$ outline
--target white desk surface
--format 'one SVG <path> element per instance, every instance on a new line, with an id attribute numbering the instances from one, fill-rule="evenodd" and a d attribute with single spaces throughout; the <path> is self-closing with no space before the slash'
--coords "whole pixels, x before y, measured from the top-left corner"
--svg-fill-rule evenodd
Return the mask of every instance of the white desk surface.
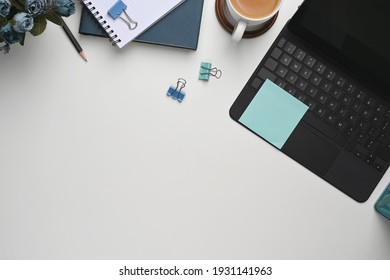
<path id="1" fill-rule="evenodd" d="M 198 50 L 194 51 L 139 43 L 133 43 L 122 49 L 113 48 L 105 39 L 78 35 L 80 3 L 76 14 L 66 20 L 87 54 L 88 64 L 80 58 L 60 27 L 50 24 L 41 37 L 27 36 L 25 47 L 12 46 L 10 54 L 0 56 L 0 259 L 390 259 L 390 223 L 374 211 L 373 205 L 390 179 L 388 171 L 366 204 L 357 203 L 230 119 L 228 112 L 231 105 L 263 56 L 284 25 L 296 10 L 301 0 L 285 0 L 276 24 L 263 36 L 233 45 L 228 34 L 220 26 L 215 15 L 215 1 L 205 0 Z M 200 61 L 210 61 L 224 72 L 222 78 L 203 82 L 198 80 Z M 185 99 L 181 105 L 164 95 L 170 85 L 174 85 L 180 76 L 187 80 Z"/>

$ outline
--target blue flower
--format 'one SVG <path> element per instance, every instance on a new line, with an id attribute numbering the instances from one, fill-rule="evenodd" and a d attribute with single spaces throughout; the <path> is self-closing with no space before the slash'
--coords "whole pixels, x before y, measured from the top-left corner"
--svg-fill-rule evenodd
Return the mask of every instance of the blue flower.
<path id="1" fill-rule="evenodd" d="M 45 11 L 46 6 L 45 5 L 46 1 L 44 0 L 25 0 L 25 8 L 26 12 L 35 16 Z"/>
<path id="2" fill-rule="evenodd" d="M 13 18 L 14 21 L 13 28 L 16 32 L 21 33 L 27 32 L 31 31 L 34 25 L 34 21 L 32 16 L 29 14 L 22 12 L 21 13 L 17 13 Z"/>
<path id="3" fill-rule="evenodd" d="M 9 14 L 11 6 L 10 1 L 8 0 L 0 0 L 0 17 L 5 17 Z"/>
<path id="4" fill-rule="evenodd" d="M 12 27 L 11 23 L 7 23 L 9 24 L 3 26 L 0 30 L 0 37 L 8 44 L 12 44 L 20 42 L 22 38 L 20 33 L 15 32 Z"/>
<path id="5" fill-rule="evenodd" d="M 55 3 L 59 5 L 59 7 L 56 11 L 59 15 L 67 17 L 75 13 L 76 9 L 75 6 L 75 2 L 74 4 L 73 0 L 55 0 Z"/>

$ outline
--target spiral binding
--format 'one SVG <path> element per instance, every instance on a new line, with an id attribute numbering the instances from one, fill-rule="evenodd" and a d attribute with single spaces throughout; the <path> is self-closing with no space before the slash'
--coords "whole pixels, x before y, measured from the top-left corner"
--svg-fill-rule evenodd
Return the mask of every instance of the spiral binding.
<path id="1" fill-rule="evenodd" d="M 107 22 L 103 18 L 93 5 L 89 0 L 81 0 L 84 4 L 90 11 L 104 29 L 110 38 L 111 39 L 109 39 L 113 46 L 115 46 L 122 41 L 118 38 L 117 34 L 114 33 L 114 31 Z"/>

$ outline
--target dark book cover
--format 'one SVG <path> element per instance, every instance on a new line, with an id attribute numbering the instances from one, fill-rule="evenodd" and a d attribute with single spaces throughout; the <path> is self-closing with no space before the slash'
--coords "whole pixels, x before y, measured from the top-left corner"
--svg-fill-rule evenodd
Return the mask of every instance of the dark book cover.
<path id="1" fill-rule="evenodd" d="M 201 22 L 204 0 L 187 0 L 135 39 L 134 41 L 139 42 L 163 45 L 191 49 L 196 50 L 198 45 L 199 34 Z M 90 35 L 104 37 L 108 37 L 105 31 L 87 8 L 83 6 L 80 20 L 79 33 L 85 35 Z"/>

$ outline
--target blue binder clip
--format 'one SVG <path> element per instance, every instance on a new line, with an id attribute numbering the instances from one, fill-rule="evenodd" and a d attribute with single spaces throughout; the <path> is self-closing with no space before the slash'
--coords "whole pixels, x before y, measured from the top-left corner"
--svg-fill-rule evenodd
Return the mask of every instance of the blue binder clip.
<path id="1" fill-rule="evenodd" d="M 125 10 L 127 9 L 127 5 L 120 0 L 119 0 L 109 9 L 107 13 L 115 20 L 116 19 L 119 17 L 128 27 L 130 30 L 134 30 L 137 27 L 138 23 L 130 18 L 130 17 Z M 126 19 L 120 16 L 124 12 Z"/>
<path id="2" fill-rule="evenodd" d="M 166 94 L 168 96 L 175 100 L 176 100 L 181 103 L 183 100 L 186 94 L 181 90 L 184 88 L 186 84 L 186 80 L 182 78 L 179 78 L 177 82 L 177 84 L 175 88 L 172 86 L 169 88 Z"/>
<path id="3" fill-rule="evenodd" d="M 201 62 L 201 64 L 198 78 L 200 79 L 198 80 L 203 80 L 208 81 L 210 77 L 211 76 L 216 77 L 218 80 L 222 75 L 222 71 L 218 69 L 215 67 L 212 68 L 212 64 L 208 62 Z"/>

